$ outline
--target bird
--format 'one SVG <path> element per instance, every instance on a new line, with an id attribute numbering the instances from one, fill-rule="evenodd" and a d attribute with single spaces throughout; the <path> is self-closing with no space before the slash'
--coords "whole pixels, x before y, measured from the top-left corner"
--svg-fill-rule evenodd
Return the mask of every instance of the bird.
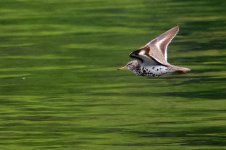
<path id="1" fill-rule="evenodd" d="M 172 65 L 167 61 L 167 48 L 169 44 L 177 34 L 179 31 L 179 27 L 178 25 L 174 27 L 163 33 L 155 38 L 149 42 L 144 46 L 136 50 L 129 54 L 129 55 L 133 60 L 127 63 L 125 66 L 118 68 L 120 70 L 128 70 L 132 72 L 134 74 L 140 76 L 154 77 L 158 77 L 167 74 L 171 74 L 175 73 L 184 74 L 190 71 L 191 71 L 191 69 L 183 67 Z"/>

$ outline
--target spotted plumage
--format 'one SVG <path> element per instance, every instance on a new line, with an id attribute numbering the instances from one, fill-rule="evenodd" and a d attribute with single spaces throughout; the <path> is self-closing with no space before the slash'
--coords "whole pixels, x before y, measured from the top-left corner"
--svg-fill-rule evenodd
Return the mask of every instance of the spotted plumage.
<path id="1" fill-rule="evenodd" d="M 133 51 L 129 56 L 135 60 L 130 61 L 126 66 L 119 68 L 120 70 L 125 69 L 129 70 L 135 74 L 139 76 L 144 76 L 157 77 L 165 74 L 174 73 L 185 73 L 191 70 L 188 68 L 180 67 L 169 64 L 167 60 L 167 48 L 169 44 L 179 31 L 179 27 L 177 26 L 167 31 L 149 42 L 143 47 L 137 50 Z"/>

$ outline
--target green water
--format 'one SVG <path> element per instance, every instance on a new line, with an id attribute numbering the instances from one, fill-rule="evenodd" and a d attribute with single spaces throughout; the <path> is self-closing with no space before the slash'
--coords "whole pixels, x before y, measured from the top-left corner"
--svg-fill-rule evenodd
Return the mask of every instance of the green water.
<path id="1" fill-rule="evenodd" d="M 175 0 L 113 0 L 81 0 L 0 0 L 0 150 L 34 150 L 38 149 L 85 150 L 184 150 L 193 150 L 226 149 L 226 15 L 226 0 L 201 0 L 197 1 L 189 0 L 185 1 Z M 180 32 L 169 47 L 169 62 L 175 65 L 191 68 L 193 72 L 183 75 L 177 75 L 151 79 L 135 76 L 129 72 L 117 71 L 116 68 L 123 65 L 129 61 L 128 53 L 142 46 L 159 34 L 178 24 L 180 27 Z"/>

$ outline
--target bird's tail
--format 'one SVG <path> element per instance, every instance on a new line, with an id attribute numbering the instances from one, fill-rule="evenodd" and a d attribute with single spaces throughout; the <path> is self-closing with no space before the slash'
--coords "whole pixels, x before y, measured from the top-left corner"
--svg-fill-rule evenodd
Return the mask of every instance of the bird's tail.
<path id="1" fill-rule="evenodd" d="M 170 66 L 172 67 L 174 71 L 173 72 L 181 74 L 184 74 L 190 71 L 191 71 L 191 69 L 183 67 L 174 66 Z"/>

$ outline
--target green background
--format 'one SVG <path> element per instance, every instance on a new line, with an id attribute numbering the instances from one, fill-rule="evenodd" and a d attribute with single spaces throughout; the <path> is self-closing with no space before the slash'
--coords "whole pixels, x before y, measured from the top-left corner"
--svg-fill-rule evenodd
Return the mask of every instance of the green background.
<path id="1" fill-rule="evenodd" d="M 226 47 L 226 0 L 185 0 L 51 0 L 0 0 L 0 150 L 34 150 L 38 149 L 87 150 L 187 150 L 193 149 L 198 150 L 226 149 Z M 180 25 L 180 31 L 169 47 L 168 54 L 170 63 L 181 66 L 191 68 L 193 72 L 183 75 L 174 75 L 157 78 L 148 78 L 135 76 L 130 72 L 116 71 L 117 67 L 124 65 L 130 60 L 128 54 L 132 51 L 142 46 L 158 35 L 175 26 Z"/>

